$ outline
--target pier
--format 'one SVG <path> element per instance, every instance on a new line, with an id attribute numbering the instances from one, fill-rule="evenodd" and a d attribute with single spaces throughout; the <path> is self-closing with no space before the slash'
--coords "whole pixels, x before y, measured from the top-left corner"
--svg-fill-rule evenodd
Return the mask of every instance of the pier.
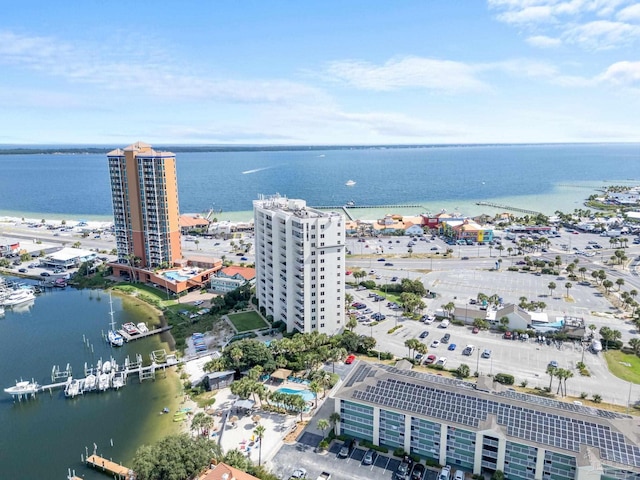
<path id="1" fill-rule="evenodd" d="M 482 201 L 478 201 L 480 202 L 476 202 L 476 205 L 493 207 L 499 209 L 506 210 L 532 215 L 537 215 L 542 214 L 541 212 L 510 206 L 496 203 L 492 202 Z"/>
<path id="2" fill-rule="evenodd" d="M 94 454 L 86 458 L 86 464 L 105 473 L 107 473 L 115 478 L 123 480 L 128 480 L 135 479 L 135 475 L 132 470 L 124 466 L 95 454 Z"/>
<path id="3" fill-rule="evenodd" d="M 132 335 L 126 332 L 124 329 L 118 330 L 118 332 L 123 338 L 127 343 L 153 335 L 155 335 L 170 330 L 173 326 L 166 326 L 154 329 L 147 332 Z"/>
<path id="4" fill-rule="evenodd" d="M 143 358 L 139 353 L 133 361 L 127 357 L 122 365 L 118 365 L 113 358 L 106 361 L 99 360 L 95 366 L 88 366 L 85 362 L 84 371 L 85 378 L 74 378 L 71 374 L 71 367 L 67 364 L 66 370 L 62 370 L 57 366 L 52 367 L 51 379 L 52 383 L 41 385 L 32 380 L 31 382 L 26 381 L 16 382 L 16 386 L 4 389 L 9 394 L 19 401 L 23 399 L 35 398 L 37 393 L 47 392 L 51 395 L 54 390 L 64 389 L 64 393 L 67 398 L 73 398 L 79 395 L 95 391 L 100 392 L 112 389 L 117 390 L 125 386 L 130 375 L 138 376 L 139 382 L 150 379 L 155 380 L 156 374 L 159 370 L 165 371 L 167 367 L 175 366 L 181 363 L 174 354 L 167 354 L 165 350 L 155 350 L 150 355 L 151 364 L 143 367 Z"/>
<path id="5" fill-rule="evenodd" d="M 416 208 L 424 211 L 428 210 L 424 206 L 420 205 L 403 205 L 399 204 L 395 205 L 352 205 L 347 204 L 343 205 L 334 205 L 314 206 L 310 208 L 325 210 L 341 210 L 345 211 L 348 209 L 391 209 L 412 208 Z"/>

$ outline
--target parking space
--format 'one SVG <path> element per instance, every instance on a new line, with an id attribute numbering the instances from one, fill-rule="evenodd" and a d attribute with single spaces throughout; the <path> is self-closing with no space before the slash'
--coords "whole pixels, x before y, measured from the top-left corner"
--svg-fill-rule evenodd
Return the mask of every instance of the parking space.
<path id="1" fill-rule="evenodd" d="M 321 455 L 307 447 L 303 450 L 291 445 L 284 445 L 272 460 L 272 471 L 282 479 L 288 479 L 293 469 L 303 467 L 308 471 L 308 478 L 315 478 L 323 471 L 331 472 L 333 480 L 390 480 L 401 461 L 387 454 L 378 454 L 372 465 L 365 465 L 361 463 L 367 450 L 361 447 L 355 447 L 348 458 L 339 458 L 338 454 L 342 446 L 342 441 L 334 441 L 326 454 Z"/>

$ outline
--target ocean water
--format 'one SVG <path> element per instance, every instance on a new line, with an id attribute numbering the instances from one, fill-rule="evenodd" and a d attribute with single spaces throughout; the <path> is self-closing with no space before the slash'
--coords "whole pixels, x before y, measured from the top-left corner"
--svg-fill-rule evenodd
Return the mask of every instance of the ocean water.
<path id="1" fill-rule="evenodd" d="M 344 149 L 330 150 L 177 153 L 180 210 L 192 213 L 215 209 L 221 219 L 247 216 L 257 195 L 278 193 L 293 198 L 305 199 L 308 205 L 338 206 L 352 200 L 356 205 L 420 205 L 411 212 L 457 210 L 467 214 L 496 211 L 486 207 L 477 208 L 475 201 L 490 201 L 550 213 L 558 209 L 568 211 L 578 207 L 586 197 L 605 184 L 640 183 L 640 144 L 568 144 L 564 145 L 546 145 Z M 111 217 L 111 203 L 106 155 L 55 155 L 0 155 L 0 213 L 5 215 L 42 216 L 73 219 Z M 349 179 L 357 182 L 353 187 L 344 185 Z M 389 209 L 382 208 L 369 214 L 376 215 Z"/>
<path id="2" fill-rule="evenodd" d="M 75 376 L 84 377 L 84 364 L 94 365 L 100 357 L 105 361 L 112 355 L 120 364 L 127 355 L 133 358 L 139 352 L 148 364 L 150 351 L 168 347 L 158 335 L 129 344 L 117 349 L 109 348 L 100 335 L 109 327 L 109 298 L 104 292 L 66 288 L 49 292 L 37 297 L 33 303 L 8 310 L 0 321 L 0 423 L 2 430 L 0 437 L 0 478 L 43 479 L 65 479 L 69 467 L 79 476 L 88 479 L 105 479 L 105 475 L 87 468 L 81 462 L 81 455 L 91 454 L 95 442 L 99 454 L 129 466 L 136 449 L 142 444 L 154 441 L 175 427 L 171 415 L 158 415 L 164 407 L 176 408 L 180 399 L 176 397 L 176 376 L 140 382 L 137 378 L 130 378 L 127 386 L 118 391 L 94 392 L 71 399 L 65 398 L 62 390 L 39 394 L 35 400 L 16 402 L 1 390 L 15 384 L 16 379 L 35 380 L 41 384 L 51 383 L 51 371 L 54 364 L 63 369 L 69 362 Z M 149 310 L 113 297 L 116 323 L 149 321 Z M 84 338 L 89 340 L 91 347 L 85 346 Z"/>

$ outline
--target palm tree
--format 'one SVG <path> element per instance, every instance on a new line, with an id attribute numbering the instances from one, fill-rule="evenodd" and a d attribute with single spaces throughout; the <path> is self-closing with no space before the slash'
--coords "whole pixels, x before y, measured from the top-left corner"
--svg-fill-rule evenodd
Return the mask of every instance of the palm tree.
<path id="1" fill-rule="evenodd" d="M 322 390 L 322 386 L 320 385 L 318 381 L 314 380 L 308 385 L 308 389 L 313 393 L 315 397 L 314 402 L 314 408 L 317 408 L 318 400 L 318 393 Z"/>
<path id="2" fill-rule="evenodd" d="M 333 429 L 334 427 L 334 432 L 337 436 L 337 431 L 335 431 L 336 428 L 341 420 L 341 417 L 339 413 L 335 412 L 333 412 L 329 417 L 329 421 Z"/>
<path id="3" fill-rule="evenodd" d="M 557 368 L 551 365 L 548 365 L 546 371 L 547 374 L 550 375 L 550 383 L 548 388 L 550 392 L 551 390 L 553 377 L 556 375 Z"/>
<path id="4" fill-rule="evenodd" d="M 327 430 L 328 429 L 330 425 L 328 420 L 323 418 L 317 421 L 317 428 L 322 431 L 323 437 L 324 439 L 325 435 L 325 430 Z"/>
<path id="5" fill-rule="evenodd" d="M 264 426 L 259 424 L 254 430 L 253 432 L 256 438 L 259 443 L 259 467 L 261 464 L 261 460 L 262 440 L 264 436 L 266 430 Z"/>
<path id="6" fill-rule="evenodd" d="M 569 298 L 569 291 L 572 287 L 573 286 L 571 282 L 567 282 L 565 285 L 565 287 L 567 291 L 567 298 Z"/>
<path id="7" fill-rule="evenodd" d="M 567 392 L 566 383 L 567 379 L 574 377 L 574 373 L 573 372 L 569 370 L 565 370 L 563 378 L 564 386 L 564 396 L 568 395 L 567 394 Z"/>
<path id="8" fill-rule="evenodd" d="M 351 331 L 357 327 L 358 323 L 356 319 L 353 315 L 350 315 L 345 327 Z"/>
<path id="9" fill-rule="evenodd" d="M 616 284 L 618 288 L 617 290 L 620 291 L 621 288 L 625 283 L 624 279 L 620 278 L 618 278 L 615 283 Z"/>
<path id="10" fill-rule="evenodd" d="M 629 340 L 629 345 L 633 350 L 636 355 L 640 354 L 640 338 L 633 338 Z"/>
<path id="11" fill-rule="evenodd" d="M 548 284 L 548 288 L 550 292 L 550 296 L 554 295 L 553 294 L 554 289 L 555 290 L 557 286 L 555 282 L 551 282 Z"/>

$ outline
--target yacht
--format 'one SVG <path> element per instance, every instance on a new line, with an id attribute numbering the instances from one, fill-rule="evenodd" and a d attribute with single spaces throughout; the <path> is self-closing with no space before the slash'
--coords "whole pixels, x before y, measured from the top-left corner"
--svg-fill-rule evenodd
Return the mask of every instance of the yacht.
<path id="1" fill-rule="evenodd" d="M 27 302 L 35 299 L 34 292 L 30 289 L 18 289 L 5 298 L 3 305 L 6 306 L 12 306 Z"/>
<path id="2" fill-rule="evenodd" d="M 140 332 L 136 325 L 131 322 L 130 322 L 123 324 L 123 328 L 127 334 L 131 335 L 131 336 L 135 335 L 140 334 Z"/>
<path id="3" fill-rule="evenodd" d="M 97 388 L 99 391 L 103 391 L 107 390 L 110 386 L 110 375 L 106 373 L 100 373 L 97 378 Z"/>
<path id="4" fill-rule="evenodd" d="M 4 392 L 14 396 L 20 396 L 33 395 L 40 389 L 40 385 L 34 381 L 22 381 L 16 382 L 15 386 L 4 389 Z"/>
<path id="5" fill-rule="evenodd" d="M 70 378 L 66 386 L 64 393 L 66 397 L 73 398 L 79 394 L 83 393 L 82 385 L 80 380 Z"/>
<path id="6" fill-rule="evenodd" d="M 121 347 L 124 343 L 124 338 L 118 332 L 115 328 L 114 314 L 113 310 L 111 293 L 110 295 L 110 316 L 111 320 L 110 325 L 110 329 L 107 334 L 107 340 L 112 346 Z"/>
<path id="7" fill-rule="evenodd" d="M 84 390 L 87 391 L 91 391 L 95 390 L 96 386 L 97 377 L 93 374 L 89 374 L 85 379 L 84 386 Z"/>
<path id="8" fill-rule="evenodd" d="M 352 186 L 356 185 L 356 182 L 352 180 L 348 180 L 345 184 L 347 186 Z"/>

